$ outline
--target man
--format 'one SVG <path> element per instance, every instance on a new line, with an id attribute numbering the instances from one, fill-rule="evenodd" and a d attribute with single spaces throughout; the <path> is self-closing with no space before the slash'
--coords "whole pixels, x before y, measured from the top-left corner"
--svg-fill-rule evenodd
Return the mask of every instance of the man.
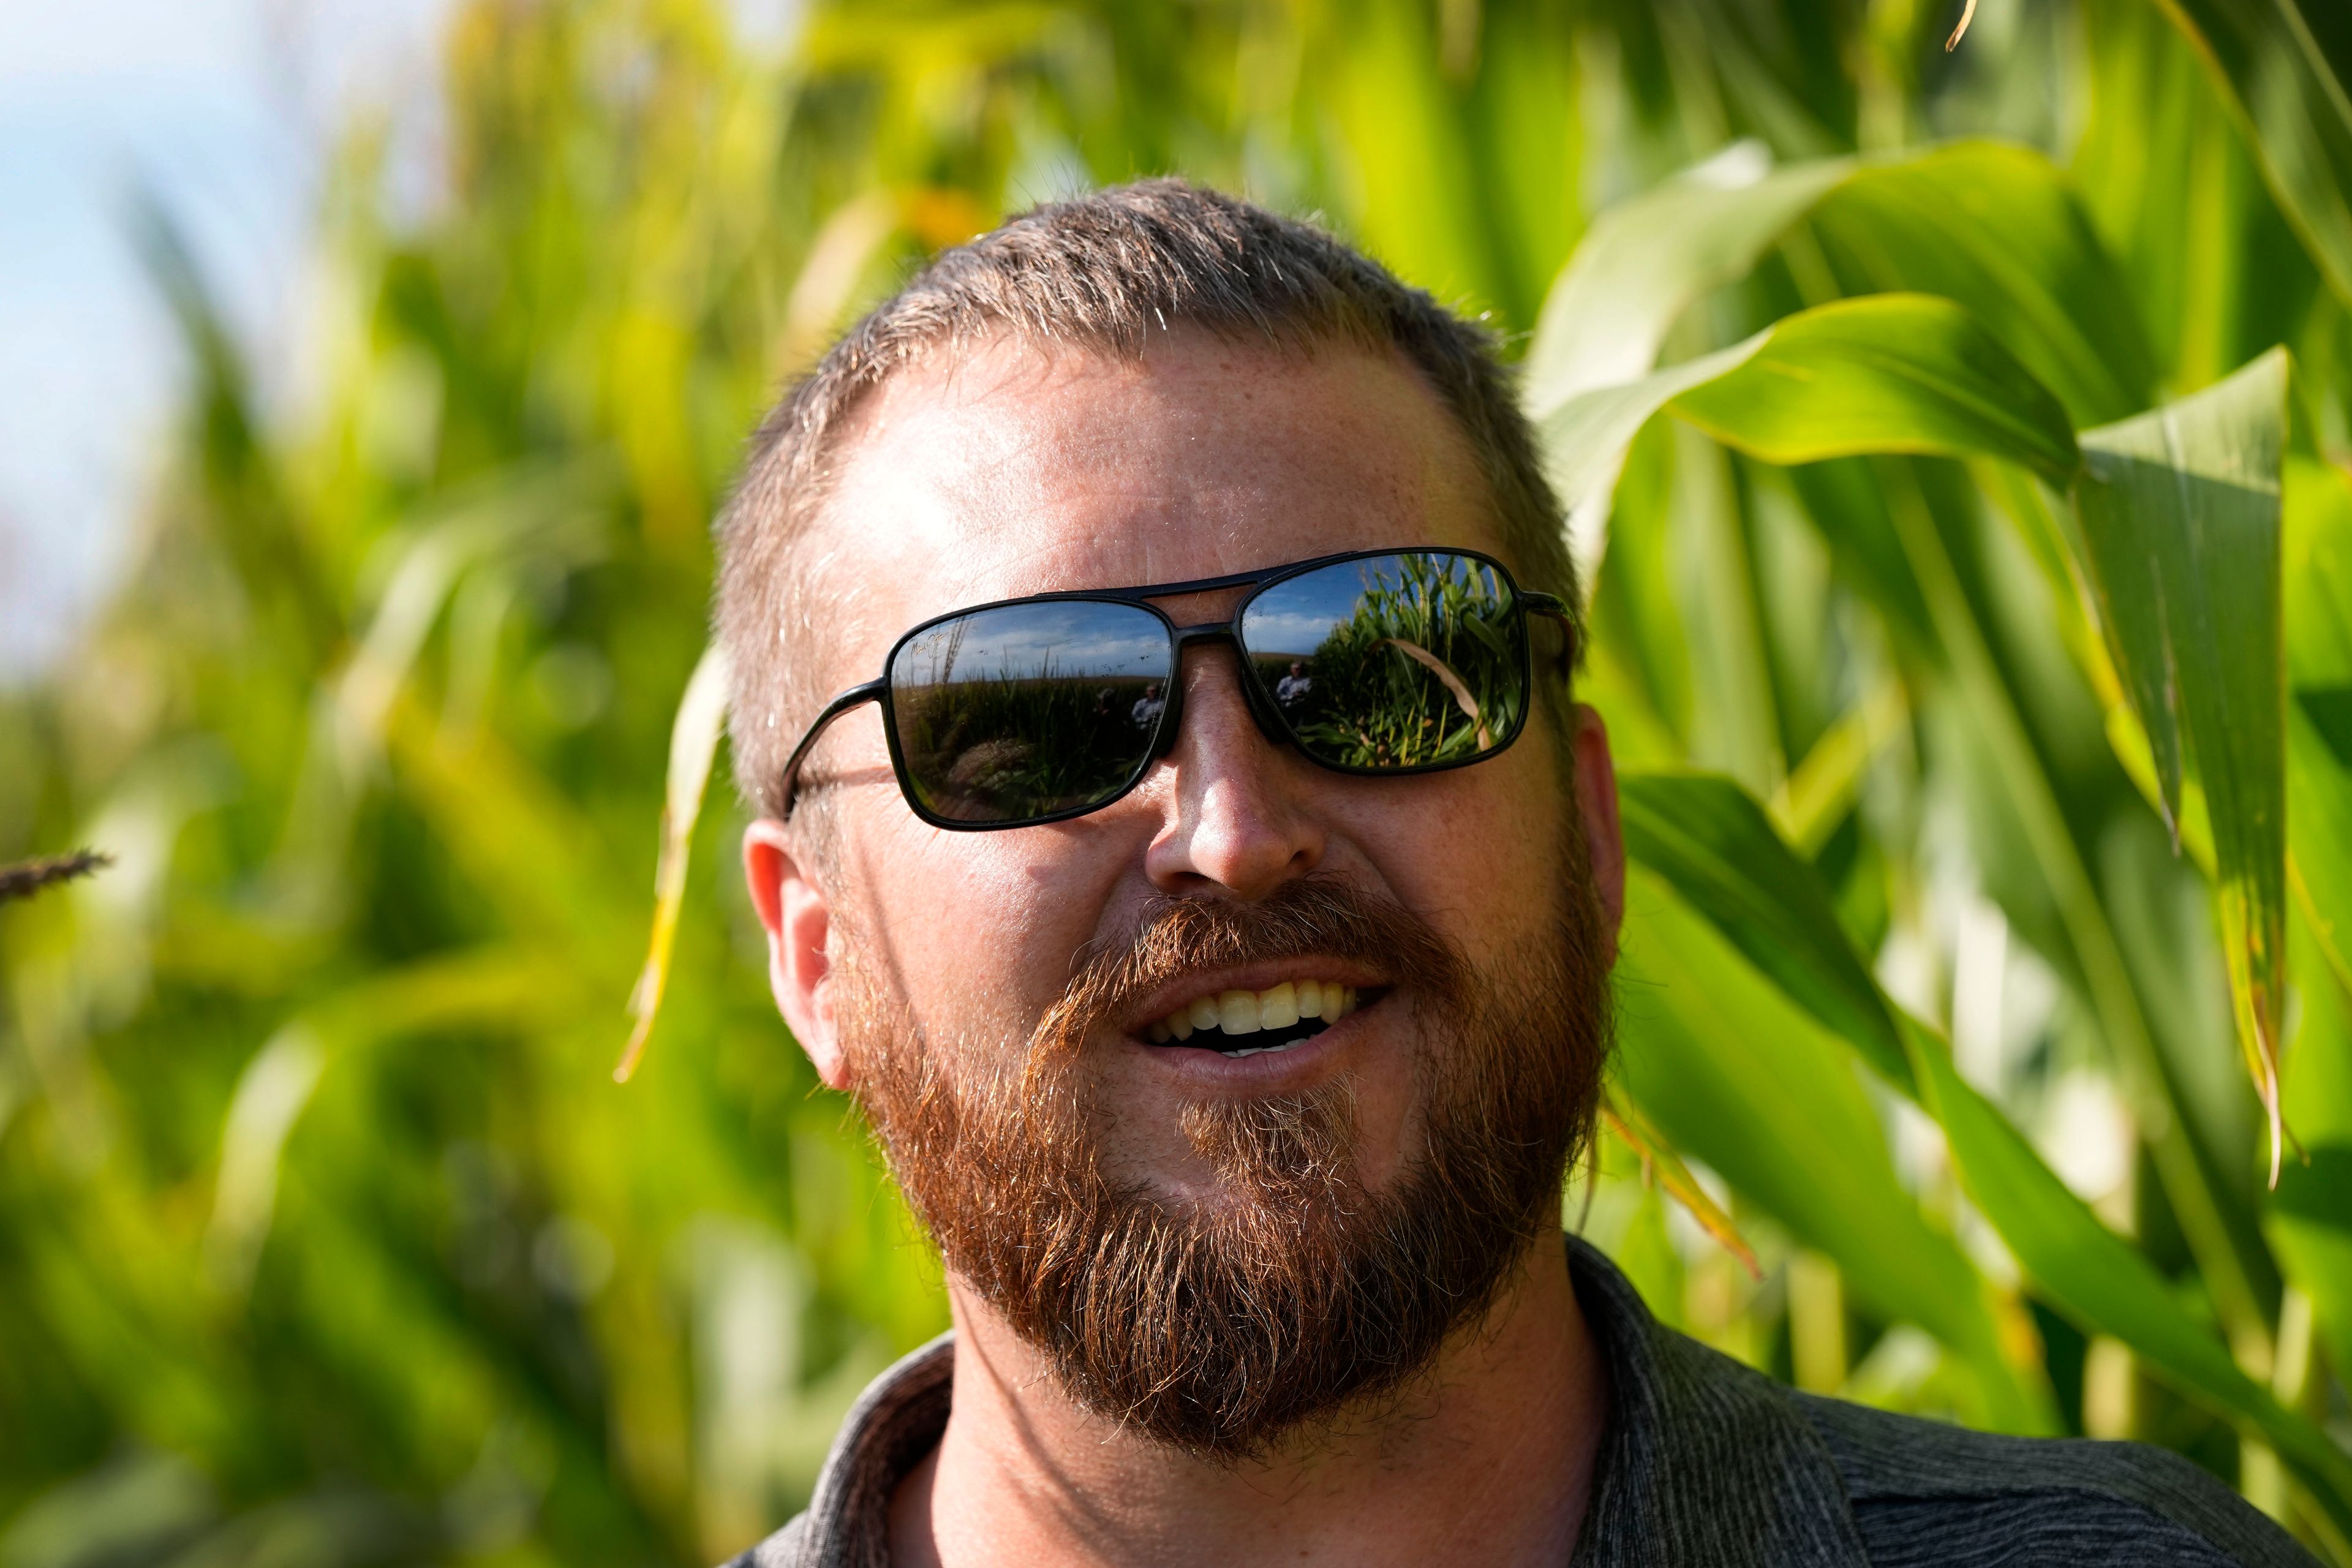
<path id="1" fill-rule="evenodd" d="M 1312 689 L 1312 679 L 1307 672 L 1305 661 L 1292 660 L 1284 677 L 1276 683 L 1276 696 L 1277 702 L 1286 712 L 1295 710 L 1305 703 Z"/>
<path id="2" fill-rule="evenodd" d="M 847 1419 L 807 1511 L 739 1564 L 2274 1563 L 2304 1561 L 2285 1536 L 2189 1464 L 2149 1449 L 1992 1438 L 1796 1394 L 1660 1327 L 1605 1258 L 1559 1232 L 1560 1181 L 1594 1117 L 1624 871 L 1609 750 L 1600 719 L 1569 697 L 1577 599 L 1556 505 L 1486 337 L 1328 236 L 1202 189 L 1152 181 L 1039 210 L 945 256 L 847 336 L 762 426 L 724 524 L 719 625 L 736 669 L 732 731 L 742 788 L 761 807 L 744 852 L 781 1010 L 825 1084 L 856 1096 L 944 1258 L 955 1332 L 885 1373 Z M 1251 649 L 1315 658 L 1318 721 L 1295 731 Z M 1055 714 L 1104 686 L 1138 693 L 1136 727 L 1065 726 Z"/>
<path id="3" fill-rule="evenodd" d="M 1157 682 L 1147 684 L 1142 696 L 1134 702 L 1130 710 L 1131 722 L 1138 731 L 1149 731 L 1156 726 L 1166 705 L 1160 694 L 1161 688 Z"/>

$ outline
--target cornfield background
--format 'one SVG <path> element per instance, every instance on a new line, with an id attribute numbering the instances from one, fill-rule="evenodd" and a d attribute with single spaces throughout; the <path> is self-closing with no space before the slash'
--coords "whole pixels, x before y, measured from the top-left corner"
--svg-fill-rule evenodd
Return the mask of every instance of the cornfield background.
<path id="1" fill-rule="evenodd" d="M 1587 688 L 1614 728 L 1637 866 L 1608 1135 L 1566 1205 L 1670 1321 L 1803 1386 L 2002 1429 L 2137 1436 L 2189 1453 L 2341 1563 L 2352 1550 L 2352 12 L 2315 0 L 1985 0 L 1956 50 L 1948 8 L 1911 0 L 1188 0 L 1182 4 L 811 4 L 781 54 L 751 50 L 705 0 L 475 1 L 446 37 L 446 199 L 413 224 L 386 219 L 383 127 L 353 124 L 320 222 L 337 279 L 326 374 L 310 403 L 265 424 L 202 278 L 160 219 L 143 241 L 197 363 L 172 462 L 113 606 L 50 679 L 0 697 L 0 859 L 94 845 L 117 858 L 100 876 L 0 910 L 0 1565 L 710 1563 L 794 1510 L 854 1391 L 945 1321 L 936 1270 L 839 1100 L 822 1095 L 766 999 L 757 931 L 730 868 L 740 807 L 691 814 L 709 707 L 680 702 L 705 641 L 709 517 L 744 433 L 780 383 L 915 262 L 1037 197 L 1177 170 L 1328 221 L 1506 336 L 1549 442 L 1596 605 Z M 666 799 L 682 833 L 667 997 L 634 1082 L 611 1081 L 647 937 Z"/>

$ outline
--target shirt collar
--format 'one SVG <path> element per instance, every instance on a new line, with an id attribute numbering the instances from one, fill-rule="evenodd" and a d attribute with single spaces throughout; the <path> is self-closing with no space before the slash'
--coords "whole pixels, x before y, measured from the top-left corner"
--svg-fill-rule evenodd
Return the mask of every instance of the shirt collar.
<path id="1" fill-rule="evenodd" d="M 1610 1412 L 1572 1568 L 1625 1568 L 1686 1564 L 1727 1568 L 1798 1563 L 1866 1568 L 1868 1563 L 1832 1454 L 1798 1409 L 1789 1392 L 1761 1374 L 1657 1322 L 1630 1283 L 1596 1248 L 1570 1236 L 1568 1258 L 1580 1308 L 1602 1353 L 1609 1376 Z"/>

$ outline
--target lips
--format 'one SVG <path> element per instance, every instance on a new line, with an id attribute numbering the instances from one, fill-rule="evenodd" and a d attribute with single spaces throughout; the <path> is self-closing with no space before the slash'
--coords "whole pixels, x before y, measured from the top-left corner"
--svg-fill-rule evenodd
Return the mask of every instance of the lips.
<path id="1" fill-rule="evenodd" d="M 1198 995 L 1142 1026 L 1139 1032 L 1154 1046 L 1185 1045 L 1215 1050 L 1233 1058 L 1288 1050 L 1354 1012 L 1362 1003 L 1358 988 L 1307 977 L 1284 980 L 1261 991 L 1228 990 Z"/>

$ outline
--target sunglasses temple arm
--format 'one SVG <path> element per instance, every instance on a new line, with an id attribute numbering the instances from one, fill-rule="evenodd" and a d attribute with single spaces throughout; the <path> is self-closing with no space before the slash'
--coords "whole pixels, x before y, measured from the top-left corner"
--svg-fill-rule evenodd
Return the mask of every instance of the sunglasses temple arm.
<path id="1" fill-rule="evenodd" d="M 875 680 L 842 691 L 831 699 L 800 740 L 783 768 L 781 779 L 780 797 L 782 816 L 789 818 L 795 795 L 797 776 L 803 761 L 830 723 L 845 713 L 866 703 L 879 700 L 886 691 L 886 681 Z"/>
<path id="2" fill-rule="evenodd" d="M 1556 620 L 1560 626 L 1564 634 L 1564 647 L 1559 664 L 1564 674 L 1573 668 L 1578 650 L 1578 629 L 1575 619 L 1565 601 L 1548 594 L 1522 590 L 1520 596 L 1521 604 L 1528 612 Z"/>

